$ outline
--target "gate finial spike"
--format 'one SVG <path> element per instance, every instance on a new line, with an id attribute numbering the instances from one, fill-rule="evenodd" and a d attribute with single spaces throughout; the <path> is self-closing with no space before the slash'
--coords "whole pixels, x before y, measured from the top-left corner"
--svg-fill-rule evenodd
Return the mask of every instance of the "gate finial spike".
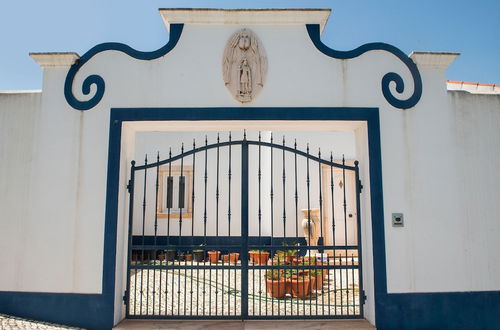
<path id="1" fill-rule="evenodd" d="M 321 158 L 321 150 L 319 147 L 318 152 L 318 157 Z"/>
<path id="2" fill-rule="evenodd" d="M 259 131 L 259 136 L 258 134 L 259 143 L 261 140 L 261 131 Z"/>
<path id="3" fill-rule="evenodd" d="M 147 157 L 147 154 L 145 154 L 145 163 L 146 165 L 148 161 Z"/>
<path id="4" fill-rule="evenodd" d="M 184 153 L 184 144 L 182 141 L 181 148 L 181 153 Z"/>
<path id="5" fill-rule="evenodd" d="M 169 151 L 169 158 L 173 157 L 172 156 L 172 150 L 170 146 Z"/>
<path id="6" fill-rule="evenodd" d="M 355 167 L 358 167 L 359 163 L 358 159 L 357 161 L 356 159 L 354 162 Z"/>
<path id="7" fill-rule="evenodd" d="M 244 129 L 244 133 L 243 140 L 246 140 L 246 129 Z"/>
<path id="8" fill-rule="evenodd" d="M 331 162 L 333 162 L 333 152 L 331 152 L 330 159 Z"/>
<path id="9" fill-rule="evenodd" d="M 297 141 L 295 138 L 294 143 L 294 148 L 297 149 Z"/>
<path id="10" fill-rule="evenodd" d="M 285 146 L 285 137 L 283 134 L 282 145 Z"/>
<path id="11" fill-rule="evenodd" d="M 270 142 L 273 143 L 273 132 L 271 132 Z"/>
<path id="12" fill-rule="evenodd" d="M 217 136 L 217 143 L 220 143 L 220 135 L 218 131 Z"/>
<path id="13" fill-rule="evenodd" d="M 136 163 L 135 161 L 136 160 L 132 160 L 131 163 L 131 164 L 134 168 Z"/>
<path id="14" fill-rule="evenodd" d="M 345 158 L 343 153 L 342 158 L 342 162 L 344 166 L 345 164 Z"/>
<path id="15" fill-rule="evenodd" d="M 231 136 L 231 131 L 229 131 L 229 141 L 231 141 L 232 135 Z"/>
<path id="16" fill-rule="evenodd" d="M 205 145 L 208 145 L 208 138 L 206 134 L 205 137 Z"/>
<path id="17" fill-rule="evenodd" d="M 197 148 L 196 147 L 196 142 L 194 138 L 193 139 L 193 149 Z"/>
<path id="18" fill-rule="evenodd" d="M 307 143 L 307 147 L 306 148 L 307 154 L 309 154 L 309 143 Z"/>
<path id="19" fill-rule="evenodd" d="M 159 162 L 160 158 L 159 154 L 160 155 L 159 151 L 157 151 L 157 152 L 157 162 Z"/>

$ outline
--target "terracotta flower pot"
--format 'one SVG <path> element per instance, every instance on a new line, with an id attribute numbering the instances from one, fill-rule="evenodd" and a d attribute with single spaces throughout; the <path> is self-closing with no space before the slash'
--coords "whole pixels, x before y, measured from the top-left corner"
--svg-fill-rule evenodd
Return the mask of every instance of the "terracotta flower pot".
<path id="1" fill-rule="evenodd" d="M 254 264 L 265 265 L 269 262 L 268 261 L 270 253 L 265 251 L 249 251 L 249 258 L 250 262 Z"/>
<path id="2" fill-rule="evenodd" d="M 254 263 L 261 265 L 266 265 L 270 254 L 271 253 L 262 251 L 257 253 L 256 252 L 255 259 Z"/>
<path id="3" fill-rule="evenodd" d="M 226 264 L 229 263 L 229 255 L 225 254 L 227 255 L 222 255 L 223 264 L 224 263 Z"/>
<path id="4" fill-rule="evenodd" d="M 298 278 L 293 278 L 293 276 L 290 282 L 292 296 L 296 298 L 305 298 L 309 296 L 310 294 L 310 281 L 308 277 Z"/>
<path id="5" fill-rule="evenodd" d="M 205 251 L 193 251 L 193 255 L 194 261 L 199 262 L 203 262 L 205 258 Z"/>
<path id="6" fill-rule="evenodd" d="M 276 255 L 275 258 L 276 258 L 278 263 L 282 263 L 291 264 L 293 259 L 296 258 L 292 255 L 285 255 L 279 254 L 281 255 Z"/>
<path id="7" fill-rule="evenodd" d="M 274 280 L 267 278 L 266 279 L 266 290 L 269 295 L 274 298 L 283 298 L 287 292 L 287 290 L 289 286 L 285 278 L 276 279 Z"/>
<path id="8" fill-rule="evenodd" d="M 314 276 L 311 276 L 311 290 L 316 290 L 318 291 L 322 289 L 323 285 L 323 274 L 321 273 L 319 273 Z"/>
<path id="9" fill-rule="evenodd" d="M 249 262 L 254 264 L 257 263 L 257 260 L 258 256 L 257 258 L 258 252 L 256 251 L 249 251 Z"/>
<path id="10" fill-rule="evenodd" d="M 165 254 L 166 256 L 166 260 L 169 261 L 174 261 L 176 254 L 176 250 L 167 250 Z"/>
<path id="11" fill-rule="evenodd" d="M 193 256 L 191 255 L 193 254 L 186 254 L 185 257 L 186 262 L 192 261 Z"/>
<path id="12" fill-rule="evenodd" d="M 212 263 L 216 264 L 218 262 L 220 255 L 220 251 L 208 251 L 208 254 L 210 263 Z"/>
<path id="13" fill-rule="evenodd" d="M 230 253 L 229 255 L 230 263 L 235 264 L 236 264 L 239 258 L 239 253 Z"/>

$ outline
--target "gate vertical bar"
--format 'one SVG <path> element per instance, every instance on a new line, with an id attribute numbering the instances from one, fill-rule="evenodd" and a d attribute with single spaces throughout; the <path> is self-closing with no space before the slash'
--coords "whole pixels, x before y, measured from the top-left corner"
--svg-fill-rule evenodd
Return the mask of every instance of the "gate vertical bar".
<path id="1" fill-rule="evenodd" d="M 346 183 L 345 174 L 345 158 L 343 154 L 342 159 L 342 165 L 344 166 L 342 169 L 343 194 L 343 207 L 344 229 L 344 239 L 345 253 L 344 260 L 346 268 L 345 275 L 346 283 L 345 287 L 346 299 L 346 310 L 348 316 L 349 314 L 349 274 L 347 266 L 348 264 L 348 248 L 347 250 L 348 243 L 347 220 L 347 212 L 346 191 L 347 187 Z M 342 312 L 344 309 L 342 306 Z"/>
<path id="2" fill-rule="evenodd" d="M 355 168 L 355 175 L 356 195 L 357 229 L 356 227 L 357 233 L 358 261 L 358 276 L 359 310 L 359 314 L 362 318 L 364 315 L 363 307 L 364 303 L 363 277 L 362 275 L 362 255 L 361 226 L 361 213 L 360 204 L 361 182 L 359 178 L 359 163 L 357 160 L 354 162 Z"/>
<path id="3" fill-rule="evenodd" d="M 135 162 L 134 159 L 131 163 L 131 170 L 130 179 L 128 184 L 129 200 L 129 217 L 128 240 L 128 249 L 127 268 L 128 272 L 127 277 L 127 285 L 125 297 L 126 305 L 126 315 L 129 316 L 130 314 L 130 296 L 131 269 L 132 249 L 132 237 L 133 233 L 132 229 L 133 225 L 133 217 L 134 195 L 135 169 Z M 135 305 L 136 307 L 135 298 L 135 293 L 136 289 L 134 286 L 134 315 L 135 313 Z M 136 268 L 134 276 L 136 277 L 137 270 Z M 138 256 L 135 261 L 137 262 Z"/>
<path id="4" fill-rule="evenodd" d="M 156 172 L 155 195 L 155 205 L 154 228 L 154 253 L 155 263 L 156 265 L 157 253 L 157 240 L 158 218 L 158 205 L 159 183 L 159 160 L 160 162 L 159 154 L 159 150 L 157 154 Z M 156 285 L 156 269 L 153 272 L 153 309 L 152 314 L 155 315 L 155 307 Z M 157 299 L 161 300 L 161 270 L 160 273 L 160 282 L 159 291 L 160 297 Z M 159 305 L 158 311 L 160 314 L 160 303 Z M 161 261 L 160 264 L 161 266 Z"/>
<path id="5" fill-rule="evenodd" d="M 193 152 L 192 163 L 192 189 L 191 204 L 192 208 L 191 221 L 191 251 L 187 251 L 191 253 L 194 246 L 194 233 L 195 211 L 195 195 L 196 161 L 196 154 L 197 153 Z M 193 311 L 193 281 L 194 283 L 193 274 L 193 257 L 191 257 L 191 262 L 190 295 L 190 314 L 192 317 Z M 196 142 L 193 138 L 193 150 L 197 149 L 196 148 Z M 187 257 L 186 259 L 186 266 L 187 264 Z"/>
<path id="6" fill-rule="evenodd" d="M 142 215 L 142 238 L 141 245 L 142 243 L 141 249 L 142 247 L 141 259 L 143 265 L 144 263 L 144 256 L 145 234 L 145 225 L 146 203 L 146 195 L 147 189 L 146 191 L 147 181 L 147 167 L 144 172 L 143 194 Z M 143 286 L 144 268 L 141 272 L 141 276 L 140 305 L 140 314 L 143 315 L 142 313 L 143 307 Z M 145 160 L 145 165 L 147 165 L 148 164 L 147 159 L 147 155 L 146 153 Z M 149 278 L 149 267 L 147 270 L 148 280 Z M 146 307 L 148 304 L 147 298 L 146 297 Z M 147 313 L 147 306 L 146 308 L 146 315 Z M 148 293 L 147 291 L 146 294 Z"/>
<path id="7" fill-rule="evenodd" d="M 249 179 L 248 166 L 248 144 L 245 136 L 241 149 L 241 235 L 242 239 L 241 258 L 241 304 L 241 315 L 243 319 L 248 318 L 248 205 L 249 201 L 248 192 L 248 183 Z"/>

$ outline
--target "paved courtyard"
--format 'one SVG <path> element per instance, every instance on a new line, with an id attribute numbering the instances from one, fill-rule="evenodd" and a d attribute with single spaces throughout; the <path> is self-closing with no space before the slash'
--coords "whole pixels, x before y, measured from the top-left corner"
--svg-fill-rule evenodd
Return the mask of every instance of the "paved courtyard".
<path id="1" fill-rule="evenodd" d="M 130 314 L 134 315 L 231 316 L 241 315 L 241 269 L 210 269 L 209 264 L 202 269 L 147 269 L 139 270 L 131 275 L 130 298 Z M 330 270 L 323 277 L 323 288 L 314 291 L 305 299 L 295 298 L 288 294 L 282 299 L 272 298 L 266 291 L 265 270 L 254 269 L 248 271 L 248 310 L 250 316 L 278 316 L 303 315 L 307 317 L 335 315 L 350 316 L 360 315 L 359 300 L 358 274 L 356 269 L 342 269 Z M 175 263 L 179 266 L 185 266 L 185 263 Z"/>
<path id="2" fill-rule="evenodd" d="M 34 329 L 54 330 L 63 329 L 80 329 L 78 328 L 70 327 L 66 326 L 53 324 L 51 323 L 29 320 L 8 315 L 0 314 L 0 329 L 5 330 L 16 330 L 21 329 L 19 330 L 25 329 L 29 330 Z"/>

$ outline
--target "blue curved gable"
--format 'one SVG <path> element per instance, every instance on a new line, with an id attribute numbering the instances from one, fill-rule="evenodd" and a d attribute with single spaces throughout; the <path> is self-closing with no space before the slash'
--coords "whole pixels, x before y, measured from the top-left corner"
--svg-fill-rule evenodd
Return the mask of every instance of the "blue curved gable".
<path id="1" fill-rule="evenodd" d="M 93 57 L 102 52 L 113 50 L 125 53 L 135 59 L 150 61 L 165 55 L 169 52 L 177 45 L 183 30 L 183 24 L 171 24 L 171 31 L 169 40 L 167 44 L 157 50 L 149 52 L 142 52 L 134 49 L 127 45 L 120 43 L 106 43 L 100 44 L 92 48 L 81 57 L 76 63 L 71 66 L 67 74 L 64 87 L 64 92 L 65 98 L 69 105 L 78 110 L 88 110 L 96 106 L 101 100 L 104 95 L 105 89 L 105 81 L 100 75 L 92 74 L 85 78 L 81 87 L 83 95 L 89 95 L 92 85 L 96 85 L 96 92 L 89 100 L 83 101 L 78 100 L 73 93 L 72 88 L 75 77 L 79 70 Z M 384 75 L 381 81 L 381 87 L 383 95 L 387 102 L 396 108 L 403 109 L 407 109 L 416 105 L 419 101 L 422 94 L 422 81 L 418 68 L 412 60 L 397 47 L 383 43 L 369 43 L 349 51 L 339 51 L 330 48 L 323 43 L 320 38 L 320 26 L 317 24 L 308 24 L 306 27 L 310 38 L 314 45 L 319 51 L 328 56 L 337 59 L 351 59 L 373 50 L 382 50 L 391 53 L 403 62 L 409 70 L 413 78 L 414 88 L 412 95 L 407 99 L 403 100 L 394 96 L 389 87 L 390 83 L 394 81 L 397 93 L 403 93 L 405 88 L 404 82 L 401 76 L 394 72 L 389 72 Z"/>
<path id="2" fill-rule="evenodd" d="M 64 88 L 64 93 L 66 100 L 74 109 L 81 110 L 89 110 L 98 104 L 101 100 L 105 91 L 105 83 L 103 78 L 96 74 L 86 77 L 82 86 L 82 93 L 87 96 L 90 92 L 90 87 L 95 84 L 98 89 L 92 98 L 86 101 L 80 101 L 76 99 L 72 91 L 72 87 L 75 76 L 81 67 L 94 56 L 102 52 L 112 50 L 122 52 L 136 59 L 143 60 L 153 60 L 165 55 L 175 47 L 181 36 L 183 28 L 183 24 L 170 24 L 170 37 L 168 43 L 157 50 L 149 52 L 142 52 L 134 49 L 127 45 L 120 43 L 103 43 L 93 47 L 82 56 L 79 61 L 71 66 L 66 77 Z"/>
<path id="3" fill-rule="evenodd" d="M 320 26 L 317 24 L 306 24 L 307 31 L 312 42 L 319 51 L 328 56 L 337 59 L 351 59 L 359 56 L 369 51 L 376 50 L 386 51 L 398 57 L 408 68 L 413 78 L 414 84 L 414 90 L 412 95 L 406 100 L 402 100 L 395 97 L 390 91 L 389 86 L 391 82 L 395 82 L 397 93 L 403 93 L 405 87 L 404 82 L 400 75 L 394 72 L 386 73 L 383 77 L 381 83 L 382 92 L 386 100 L 394 107 L 402 109 L 407 109 L 413 107 L 419 102 L 422 92 L 422 80 L 418 69 L 416 65 L 409 57 L 396 47 L 389 44 L 377 42 L 365 44 L 353 50 L 347 51 L 340 51 L 332 49 L 325 45 L 320 39 Z"/>

